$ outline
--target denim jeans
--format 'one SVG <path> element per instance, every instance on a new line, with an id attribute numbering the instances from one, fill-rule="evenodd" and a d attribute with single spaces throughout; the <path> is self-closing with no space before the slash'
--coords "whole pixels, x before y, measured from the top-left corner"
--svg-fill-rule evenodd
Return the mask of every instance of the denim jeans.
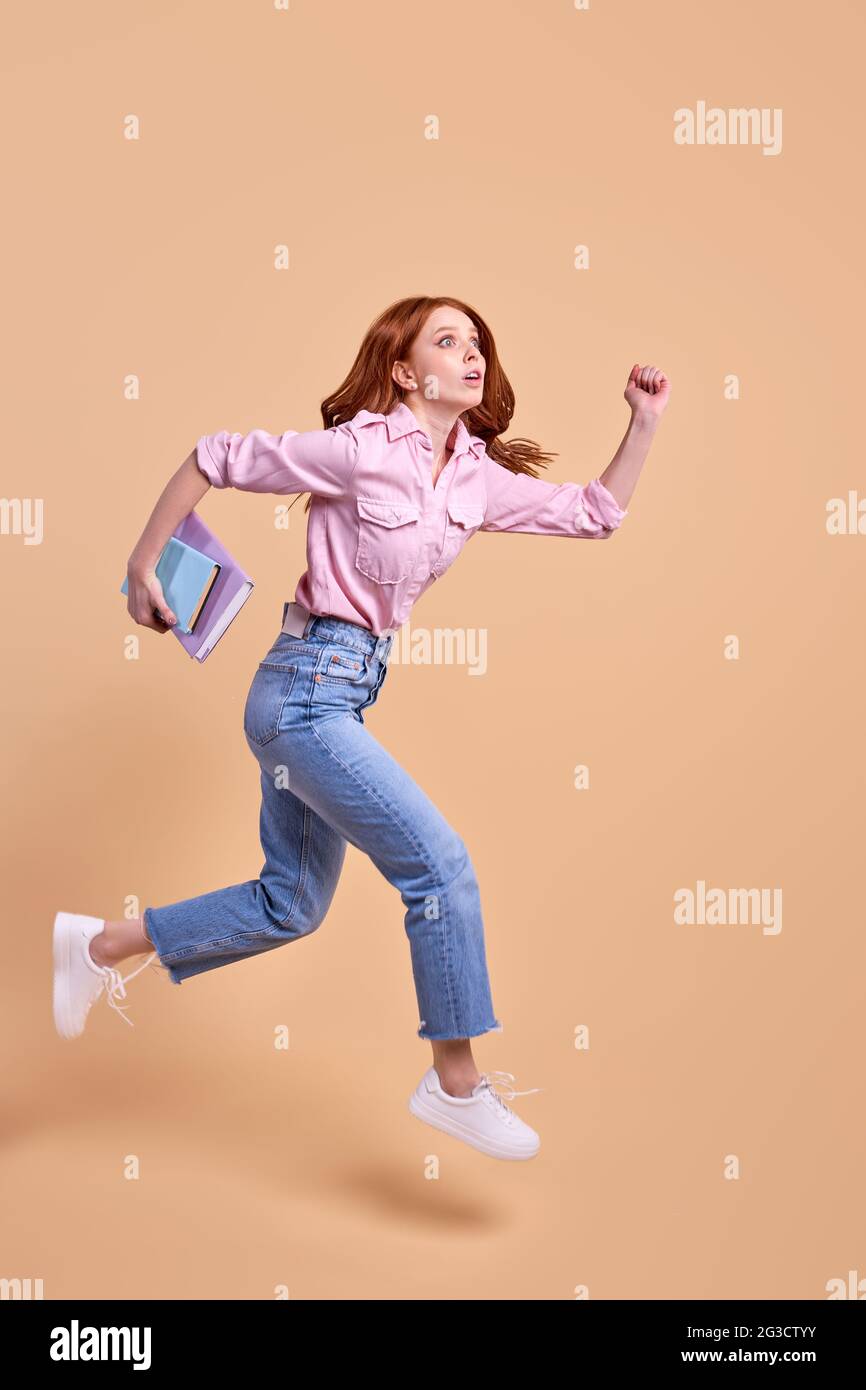
<path id="1" fill-rule="evenodd" d="M 302 638 L 281 631 L 255 672 L 245 703 L 243 722 L 246 741 L 260 768 L 260 838 L 265 860 L 258 878 L 161 907 L 146 907 L 143 915 L 145 928 L 172 983 L 310 936 L 321 924 L 332 901 L 349 842 L 361 849 L 402 896 L 420 1023 L 417 1036 L 430 1040 L 464 1038 L 503 1028 L 494 1015 L 486 959 L 479 886 L 464 842 L 417 784 L 364 726 L 363 712 L 375 702 L 385 679 L 393 635 L 379 637 L 364 627 L 344 620 L 315 616 L 308 621 Z"/>

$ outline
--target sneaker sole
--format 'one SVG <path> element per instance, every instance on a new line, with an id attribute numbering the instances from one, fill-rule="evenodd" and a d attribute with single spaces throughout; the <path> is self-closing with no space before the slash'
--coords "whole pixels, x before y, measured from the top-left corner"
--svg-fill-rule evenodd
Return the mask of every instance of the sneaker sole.
<path id="1" fill-rule="evenodd" d="M 498 1145 L 492 1140 L 427 1106 L 414 1092 L 408 1101 L 408 1109 L 415 1117 L 445 1133 L 465 1142 L 492 1157 L 508 1160 L 526 1160 L 536 1156 L 540 1148 L 540 1141 L 535 1148 L 521 1151 L 502 1145 Z"/>
<path id="2" fill-rule="evenodd" d="M 53 993 L 53 1012 L 56 1031 L 63 1039 L 70 1039 L 81 1035 L 81 1030 L 77 1032 L 71 1028 L 68 992 L 68 985 L 70 966 L 70 937 L 67 913 L 59 912 L 55 916 L 53 932 L 53 960 L 54 970 Z"/>

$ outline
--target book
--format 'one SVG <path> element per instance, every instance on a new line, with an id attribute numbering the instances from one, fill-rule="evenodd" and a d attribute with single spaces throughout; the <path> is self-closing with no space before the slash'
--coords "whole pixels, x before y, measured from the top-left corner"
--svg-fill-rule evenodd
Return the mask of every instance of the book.
<path id="1" fill-rule="evenodd" d="M 196 512 L 192 510 L 181 522 L 162 550 L 155 568 L 167 602 L 179 621 L 170 629 L 191 657 L 202 663 L 215 647 L 252 592 L 254 582 Z M 128 594 L 128 578 L 124 578 L 120 592 Z"/>
<path id="2" fill-rule="evenodd" d="M 221 568 L 218 562 L 173 535 L 162 550 L 155 569 L 165 596 L 177 619 L 177 626 L 180 631 L 190 634 L 195 628 L 203 608 Z M 128 580 L 124 579 L 121 592 L 128 593 Z"/>

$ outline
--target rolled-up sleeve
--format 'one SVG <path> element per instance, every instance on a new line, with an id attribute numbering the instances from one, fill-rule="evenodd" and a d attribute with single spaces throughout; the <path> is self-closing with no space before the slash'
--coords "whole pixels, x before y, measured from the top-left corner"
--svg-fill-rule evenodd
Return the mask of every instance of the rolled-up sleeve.
<path id="1" fill-rule="evenodd" d="M 223 431 L 201 437 L 196 443 L 196 456 L 199 469 L 214 487 L 278 494 L 309 493 L 334 498 L 345 495 L 358 458 L 359 444 L 357 435 L 349 423 L 343 423 L 330 428 L 303 432 L 288 430 L 278 435 L 255 429 L 246 434 Z"/>
<path id="2" fill-rule="evenodd" d="M 610 492 L 597 478 L 584 485 L 572 482 L 554 483 L 522 473 L 515 474 L 485 455 L 484 460 L 487 494 L 485 517 L 480 529 L 497 532 L 515 532 L 595 539 L 605 539 L 611 536 L 628 513 L 620 507 Z"/>

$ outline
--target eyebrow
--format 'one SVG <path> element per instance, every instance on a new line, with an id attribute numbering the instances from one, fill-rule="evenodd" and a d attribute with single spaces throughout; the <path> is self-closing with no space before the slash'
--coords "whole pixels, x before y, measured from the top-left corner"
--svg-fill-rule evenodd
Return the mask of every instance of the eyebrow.
<path id="1" fill-rule="evenodd" d="M 437 333 L 445 331 L 456 332 L 460 331 L 454 326 L 442 326 L 433 331 Z M 471 331 L 475 334 L 479 334 L 478 328 L 473 326 Z"/>

